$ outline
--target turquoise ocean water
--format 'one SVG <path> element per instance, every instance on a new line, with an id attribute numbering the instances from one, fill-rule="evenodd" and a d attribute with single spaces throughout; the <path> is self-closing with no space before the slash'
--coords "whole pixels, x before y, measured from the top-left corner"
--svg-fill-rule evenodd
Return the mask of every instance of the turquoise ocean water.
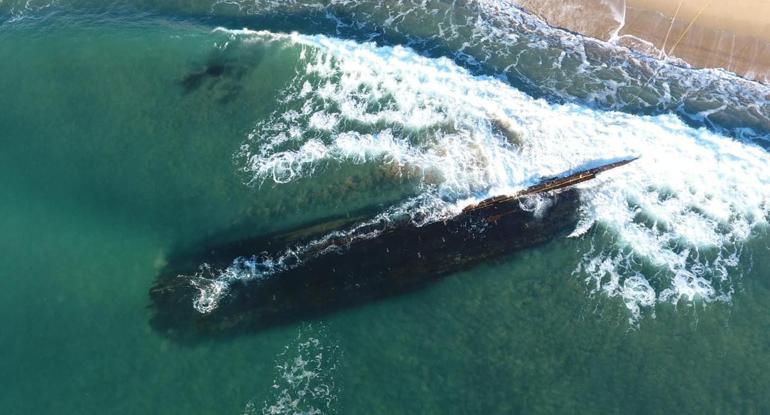
<path id="1" fill-rule="evenodd" d="M 0 1 L 0 341 L 0 414 L 244 414 L 765 413 L 770 412 L 770 267 L 766 223 L 770 209 L 770 88 L 722 72 L 684 68 L 548 27 L 504 1 L 282 2 L 252 1 Z M 535 180 L 591 161 L 640 155 L 638 162 L 584 187 L 580 225 L 572 235 L 450 276 L 422 290 L 313 319 L 244 334 L 182 342 L 152 327 L 149 289 L 172 254 L 179 250 L 292 228 L 315 220 L 369 210 L 439 220 L 474 200 L 523 188 Z"/>

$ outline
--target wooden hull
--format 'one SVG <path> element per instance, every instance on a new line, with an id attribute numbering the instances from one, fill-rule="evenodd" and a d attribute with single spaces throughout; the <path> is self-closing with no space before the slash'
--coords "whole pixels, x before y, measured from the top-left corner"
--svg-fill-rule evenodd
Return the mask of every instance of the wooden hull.
<path id="1" fill-rule="evenodd" d="M 572 185 L 592 178 L 601 171 L 627 163 L 623 162 L 544 181 L 513 196 L 492 198 L 468 208 L 453 218 L 420 226 L 408 221 L 392 223 L 374 238 L 329 238 L 312 250 L 302 252 L 293 265 L 266 277 L 247 281 L 235 280 L 229 284 L 229 290 L 215 309 L 206 313 L 197 312 L 192 305 L 199 292 L 192 280 L 195 269 L 168 269 L 160 278 L 150 292 L 154 310 L 153 326 L 174 336 L 223 334 L 256 329 L 318 316 L 336 310 L 419 289 L 449 274 L 547 241 L 574 229 L 578 220 L 579 192 Z M 190 259 L 187 264 L 208 263 L 215 269 L 224 269 L 236 258 L 262 252 L 274 257 L 290 247 L 332 232 L 336 224 L 325 223 L 312 228 L 264 238 L 249 239 L 207 250 L 206 254 Z M 539 215 L 523 207 L 524 198 L 534 195 L 547 201 L 549 207 Z"/>

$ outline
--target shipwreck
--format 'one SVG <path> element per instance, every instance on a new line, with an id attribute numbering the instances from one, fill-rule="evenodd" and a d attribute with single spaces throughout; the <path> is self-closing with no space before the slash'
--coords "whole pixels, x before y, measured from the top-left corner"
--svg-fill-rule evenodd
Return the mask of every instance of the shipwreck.
<path id="1" fill-rule="evenodd" d="M 242 240 L 229 244 L 204 248 L 197 253 L 179 255 L 162 270 L 150 292 L 153 326 L 174 338 L 252 330 L 319 316 L 336 310 L 419 289 L 449 274 L 491 259 L 543 243 L 575 228 L 578 218 L 579 190 L 575 185 L 593 179 L 602 172 L 622 166 L 635 159 L 626 159 L 596 165 L 548 178 L 515 194 L 490 198 L 468 207 L 449 219 L 422 224 L 407 220 L 386 223 L 356 219 L 324 221 L 292 231 Z M 525 202 L 532 197 L 545 198 L 548 208 L 543 212 L 534 212 Z"/>

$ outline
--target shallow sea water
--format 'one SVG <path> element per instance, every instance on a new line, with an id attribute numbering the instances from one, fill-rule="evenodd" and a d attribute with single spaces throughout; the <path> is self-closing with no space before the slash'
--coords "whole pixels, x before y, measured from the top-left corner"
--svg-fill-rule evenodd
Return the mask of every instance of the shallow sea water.
<path id="1" fill-rule="evenodd" d="M 303 3 L 246 2 L 239 4 L 54 2 L 0 2 L 0 247 L 4 254 L 0 266 L 0 409 L 6 414 L 145 413 L 186 414 L 337 413 L 341 414 L 452 413 L 770 413 L 770 266 L 766 228 L 768 190 L 765 142 L 770 135 L 769 89 L 725 74 L 663 65 L 612 47 L 550 31 L 519 12 L 490 12 L 488 2 Z M 289 228 L 332 215 L 345 215 L 365 208 L 383 211 L 421 194 L 452 204 L 523 186 L 537 176 L 556 173 L 591 160 L 642 154 L 640 165 L 585 189 L 588 231 L 454 274 L 420 291 L 301 322 L 237 336 L 180 343 L 150 327 L 149 287 L 174 250 Z M 531 147 L 517 152 L 489 119 L 500 116 L 518 127 Z M 282 124 L 290 110 L 300 135 L 281 142 Z M 430 86 L 431 77 L 442 77 L 443 89 Z M 365 62 L 387 63 L 370 72 Z M 629 138 L 612 139 L 620 128 Z"/>

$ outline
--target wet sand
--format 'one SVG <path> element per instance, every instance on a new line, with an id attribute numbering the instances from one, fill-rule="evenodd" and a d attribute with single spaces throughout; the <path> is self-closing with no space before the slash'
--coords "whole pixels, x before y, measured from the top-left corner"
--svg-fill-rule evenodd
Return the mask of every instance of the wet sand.
<path id="1" fill-rule="evenodd" d="M 614 42 L 654 56 L 677 58 L 697 67 L 724 68 L 744 77 L 770 84 L 770 0 L 735 0 L 731 1 L 707 0 L 514 0 L 522 7 L 540 16 L 550 24 L 593 37 Z"/>

